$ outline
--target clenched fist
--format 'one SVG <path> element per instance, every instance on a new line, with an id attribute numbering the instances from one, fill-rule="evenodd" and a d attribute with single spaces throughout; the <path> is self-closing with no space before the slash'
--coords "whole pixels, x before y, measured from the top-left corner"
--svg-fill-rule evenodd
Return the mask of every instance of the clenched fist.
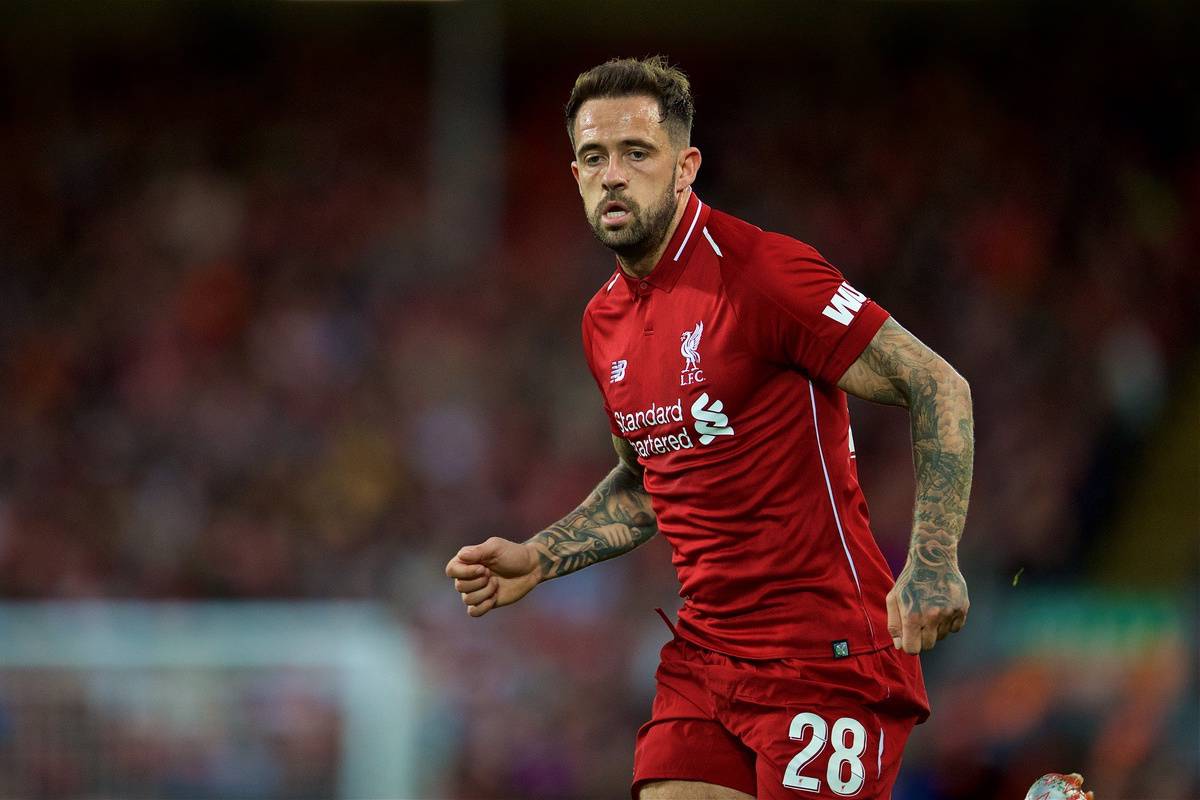
<path id="1" fill-rule="evenodd" d="M 470 616 L 479 618 L 494 608 L 515 603 L 536 586 L 542 578 L 537 553 L 531 545 L 517 543 L 498 537 L 491 537 L 480 544 L 464 547 L 446 565 L 445 574 L 454 580 L 455 590 L 459 592 Z"/>

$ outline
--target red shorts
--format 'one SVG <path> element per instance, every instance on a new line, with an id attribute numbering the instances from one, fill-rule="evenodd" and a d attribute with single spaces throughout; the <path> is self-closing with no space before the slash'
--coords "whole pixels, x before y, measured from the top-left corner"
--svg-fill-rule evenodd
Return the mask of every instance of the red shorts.
<path id="1" fill-rule="evenodd" d="M 898 773 L 903 748 L 911 729 L 929 715 L 919 659 L 891 648 L 845 658 L 750 660 L 723 655 L 676 637 L 662 648 L 651 718 L 638 732 L 634 763 L 633 799 L 643 783 L 658 780 L 692 780 L 730 787 L 764 800 L 779 798 L 856 798 L 860 800 L 887 800 Z"/>

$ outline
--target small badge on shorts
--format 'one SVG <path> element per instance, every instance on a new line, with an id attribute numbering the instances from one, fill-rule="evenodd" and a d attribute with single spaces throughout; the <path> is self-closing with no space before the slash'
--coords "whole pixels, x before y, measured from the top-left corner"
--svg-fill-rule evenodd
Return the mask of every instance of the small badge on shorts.
<path id="1" fill-rule="evenodd" d="M 833 654 L 835 659 L 839 659 L 849 657 L 850 653 L 849 645 L 847 640 L 839 640 L 832 642 L 832 646 Z"/>

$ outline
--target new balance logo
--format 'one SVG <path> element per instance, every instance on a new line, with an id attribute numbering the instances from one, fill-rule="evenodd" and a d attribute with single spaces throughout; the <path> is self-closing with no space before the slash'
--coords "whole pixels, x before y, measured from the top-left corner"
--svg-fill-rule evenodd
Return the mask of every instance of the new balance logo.
<path id="1" fill-rule="evenodd" d="M 821 313 L 826 316 L 848 327 L 855 315 L 859 310 L 866 299 L 865 295 L 852 288 L 848 283 L 843 282 Z"/>
<path id="2" fill-rule="evenodd" d="M 730 436 L 734 434 L 733 428 L 729 426 L 729 421 L 727 415 L 720 413 L 723 409 L 723 403 L 719 400 L 714 401 L 709 405 L 709 393 L 703 393 L 694 403 L 691 408 L 692 414 L 696 421 L 695 428 L 701 445 L 708 445 L 718 436 Z"/>
<path id="3" fill-rule="evenodd" d="M 627 360 L 612 361 L 610 375 L 610 383 L 614 383 L 622 381 L 626 374 L 627 364 Z"/>

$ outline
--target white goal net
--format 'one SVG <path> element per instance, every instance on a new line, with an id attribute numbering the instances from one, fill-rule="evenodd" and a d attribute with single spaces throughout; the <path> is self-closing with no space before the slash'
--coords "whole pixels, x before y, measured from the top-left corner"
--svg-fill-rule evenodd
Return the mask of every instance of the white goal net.
<path id="1" fill-rule="evenodd" d="M 0 800 L 20 798 L 237 800 L 255 798 L 356 800 L 417 797 L 420 789 L 415 738 L 420 684 L 416 664 L 403 632 L 380 608 L 366 604 L 262 603 L 40 603 L 0 605 Z"/>

